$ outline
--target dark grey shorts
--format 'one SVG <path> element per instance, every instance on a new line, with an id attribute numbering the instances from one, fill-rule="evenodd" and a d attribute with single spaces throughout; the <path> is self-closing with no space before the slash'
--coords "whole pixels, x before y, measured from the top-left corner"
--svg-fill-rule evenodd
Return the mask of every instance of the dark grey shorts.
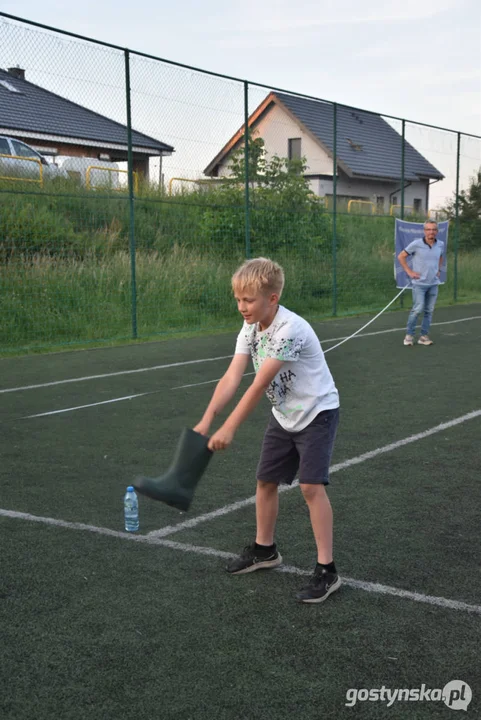
<path id="1" fill-rule="evenodd" d="M 329 485 L 329 467 L 334 445 L 339 419 L 339 408 L 321 411 L 307 427 L 298 432 L 287 432 L 272 414 L 266 430 L 257 471 L 257 479 L 267 482 L 291 484 L 299 471 L 299 483 Z"/>

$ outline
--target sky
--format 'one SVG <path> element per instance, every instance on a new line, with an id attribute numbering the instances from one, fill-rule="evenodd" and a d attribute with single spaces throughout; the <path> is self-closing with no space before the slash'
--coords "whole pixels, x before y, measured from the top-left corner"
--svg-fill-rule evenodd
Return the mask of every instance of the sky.
<path id="1" fill-rule="evenodd" d="M 186 64 L 367 109 L 481 135 L 481 3 L 477 0 L 345 0 L 240 0 L 184 0 L 180 3 L 169 0 L 139 0 L 135 3 L 118 0 L 85 0 L 81 3 L 52 0 L 3 0 L 1 8 L 4 12 Z"/>
<path id="2" fill-rule="evenodd" d="M 181 3 L 163 0 L 138 0 L 134 3 L 123 0 L 85 0 L 81 3 L 52 0 L 3 0 L 0 8 L 3 12 L 181 63 L 282 89 L 298 92 L 364 109 L 481 136 L 481 3 L 477 0 L 367 0 L 363 4 L 356 0 L 244 0 L 233 2 L 226 0 L 185 0 Z M 455 136 L 427 135 L 417 128 L 412 140 L 421 151 L 435 164 L 443 154 L 455 154 Z M 474 166 L 480 153 L 478 140 L 465 149 Z M 220 137 L 231 132 L 229 123 L 225 127 L 219 123 L 212 146 L 217 146 Z M 179 75 L 179 87 L 188 86 L 189 77 Z M 253 92 L 253 100 L 260 102 L 265 92 Z M 230 102 L 229 90 L 224 88 L 224 106 Z M 452 164 L 446 163 L 446 174 L 454 174 Z M 188 136 L 188 127 L 178 132 Z"/>

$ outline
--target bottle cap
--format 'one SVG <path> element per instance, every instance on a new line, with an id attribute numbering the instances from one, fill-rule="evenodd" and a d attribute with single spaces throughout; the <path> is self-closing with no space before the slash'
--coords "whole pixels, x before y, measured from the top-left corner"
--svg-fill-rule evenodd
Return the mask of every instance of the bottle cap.
<path id="1" fill-rule="evenodd" d="M 127 492 L 134 492 L 134 487 L 130 485 L 127 488 Z"/>

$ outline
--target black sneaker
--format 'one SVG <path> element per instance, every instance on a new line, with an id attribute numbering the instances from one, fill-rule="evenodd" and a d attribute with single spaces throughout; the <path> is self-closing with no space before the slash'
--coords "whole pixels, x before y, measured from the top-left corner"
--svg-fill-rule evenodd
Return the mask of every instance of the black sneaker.
<path id="1" fill-rule="evenodd" d="M 261 569 L 266 569 L 279 566 L 282 562 L 282 557 L 277 551 L 275 544 L 272 551 L 265 555 L 260 555 L 254 542 L 244 548 L 242 554 L 227 565 L 226 570 L 229 574 L 243 574 L 255 571 Z"/>
<path id="2" fill-rule="evenodd" d="M 324 568 L 316 568 L 308 583 L 296 596 L 297 602 L 312 603 L 318 603 L 322 602 L 332 593 L 339 589 L 341 584 L 341 580 L 337 573 L 330 573 Z"/>

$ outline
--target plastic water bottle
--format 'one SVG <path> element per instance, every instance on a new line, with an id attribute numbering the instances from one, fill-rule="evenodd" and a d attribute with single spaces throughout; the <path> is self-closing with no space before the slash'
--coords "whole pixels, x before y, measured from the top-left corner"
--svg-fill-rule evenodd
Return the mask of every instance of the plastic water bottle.
<path id="1" fill-rule="evenodd" d="M 128 532 L 136 532 L 139 528 L 139 514 L 138 499 L 133 486 L 128 486 L 124 498 L 124 512 L 125 530 Z"/>

